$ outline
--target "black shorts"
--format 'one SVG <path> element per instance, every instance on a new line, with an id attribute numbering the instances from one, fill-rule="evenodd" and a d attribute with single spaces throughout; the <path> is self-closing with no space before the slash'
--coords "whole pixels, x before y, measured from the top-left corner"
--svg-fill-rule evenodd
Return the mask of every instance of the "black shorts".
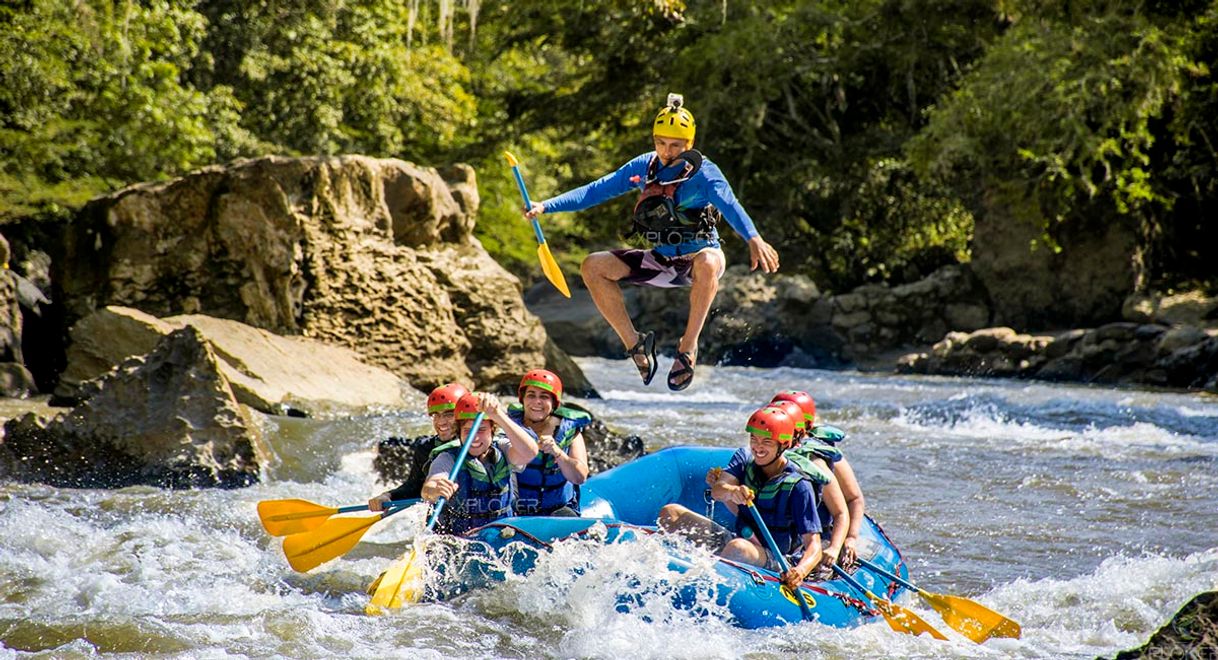
<path id="1" fill-rule="evenodd" d="M 721 263 L 725 263 L 721 249 L 714 247 L 707 247 L 694 253 L 673 257 L 665 257 L 653 249 L 619 249 L 609 251 L 630 268 L 630 274 L 618 281 L 637 285 L 664 288 L 677 288 L 690 286 L 692 282 L 691 272 L 694 258 L 699 254 L 708 250 L 713 250 L 719 253 Z M 722 277 L 723 269 L 716 276 Z"/>

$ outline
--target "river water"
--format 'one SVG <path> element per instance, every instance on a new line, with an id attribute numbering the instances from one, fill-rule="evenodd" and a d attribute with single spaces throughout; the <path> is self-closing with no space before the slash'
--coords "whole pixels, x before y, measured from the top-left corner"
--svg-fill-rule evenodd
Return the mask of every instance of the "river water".
<path id="1" fill-rule="evenodd" d="M 237 491 L 76 490 L 0 483 L 0 658 L 11 657 L 386 657 L 811 657 L 1094 658 L 1140 644 L 1195 592 L 1218 588 L 1218 398 L 1192 394 L 1010 381 L 880 375 L 793 369 L 699 368 L 696 386 L 679 395 L 666 391 L 661 377 L 644 389 L 625 362 L 587 359 L 579 361 L 605 399 L 581 402 L 620 431 L 640 434 L 652 449 L 681 444 L 739 446 L 747 414 L 780 388 L 812 391 L 823 419 L 850 433 L 843 447 L 861 480 L 870 512 L 902 550 L 915 581 L 926 590 L 970 597 L 1021 622 L 1024 638 L 976 645 L 953 632 L 914 596 L 899 601 L 950 635 L 948 643 L 896 634 L 881 623 L 841 631 L 811 623 L 755 632 L 669 610 L 660 599 L 628 615 L 615 612 L 614 588 L 661 586 L 664 562 L 660 545 L 562 547 L 530 576 L 445 603 L 417 604 L 380 618 L 364 616 L 364 587 L 423 525 L 419 506 L 376 526 L 351 553 L 306 575 L 294 573 L 256 518 L 259 500 L 297 497 L 331 505 L 358 503 L 382 489 L 371 470 L 372 448 L 382 436 L 419 433 L 429 427 L 422 412 L 398 411 L 346 420 L 267 419 L 264 429 L 278 457 L 265 484 Z M 578 575 L 566 568 L 572 565 L 592 566 Z"/>

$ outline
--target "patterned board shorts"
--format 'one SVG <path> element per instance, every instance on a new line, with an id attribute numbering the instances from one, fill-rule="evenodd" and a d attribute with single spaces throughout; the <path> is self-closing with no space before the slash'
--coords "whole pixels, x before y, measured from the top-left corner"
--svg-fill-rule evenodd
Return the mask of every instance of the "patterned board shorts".
<path id="1" fill-rule="evenodd" d="M 726 264 L 721 248 L 708 247 L 693 253 L 670 258 L 659 254 L 653 249 L 618 249 L 609 251 L 628 266 L 630 270 L 629 274 L 618 281 L 637 285 L 664 288 L 689 287 L 692 282 L 691 274 L 694 256 L 711 250 L 719 254 L 721 264 Z M 721 278 L 725 270 L 721 267 L 716 278 Z"/>

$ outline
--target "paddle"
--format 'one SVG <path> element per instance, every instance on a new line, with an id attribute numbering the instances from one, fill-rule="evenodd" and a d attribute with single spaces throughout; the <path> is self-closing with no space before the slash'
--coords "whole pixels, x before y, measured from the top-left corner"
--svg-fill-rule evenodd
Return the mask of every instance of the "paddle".
<path id="1" fill-rule="evenodd" d="M 786 573 L 790 567 L 785 557 L 780 551 L 761 515 L 750 500 L 746 505 L 752 515 L 754 521 L 767 545 L 768 550 L 778 563 L 782 573 Z M 815 618 L 800 589 L 795 589 L 795 599 L 800 607 L 804 621 L 813 621 Z"/>
<path id="2" fill-rule="evenodd" d="M 917 636 L 923 633 L 928 633 L 935 639 L 946 640 L 947 638 L 913 612 L 906 609 L 876 595 L 868 590 L 853 577 L 835 563 L 832 568 L 836 573 L 855 589 L 864 594 L 878 609 L 893 630 Z"/>
<path id="3" fill-rule="evenodd" d="M 962 597 L 931 593 L 865 559 L 857 558 L 862 565 L 883 576 L 917 592 L 930 606 L 940 613 L 944 621 L 950 626 L 975 642 L 981 643 L 992 637 L 1020 638 L 1021 634 L 1020 624 L 971 600 Z"/>
<path id="4" fill-rule="evenodd" d="M 531 220 L 538 246 L 538 255 L 543 272 L 552 285 L 566 297 L 570 298 L 571 294 L 563 274 L 550 251 L 538 220 L 534 216 Z M 530 210 L 532 206 L 523 178 L 519 170 L 519 164 L 516 158 L 509 152 L 505 151 L 504 153 L 511 168 L 524 203 L 524 208 L 526 212 Z"/>
<path id="5" fill-rule="evenodd" d="M 365 609 L 367 615 L 380 615 L 387 609 L 396 609 L 406 602 L 417 602 L 423 593 L 420 584 L 422 580 L 422 572 L 415 561 L 420 544 L 417 537 L 409 555 L 404 555 L 394 562 L 379 579 L 372 597 Z M 455 480 L 459 471 L 463 465 L 473 441 L 483 421 L 484 414 L 480 412 L 476 416 L 451 470 L 448 476 L 449 481 Z M 432 530 L 447 501 L 446 497 L 440 497 L 437 501 L 423 533 Z"/>
<path id="6" fill-rule="evenodd" d="M 287 536 L 304 532 L 317 528 L 329 517 L 338 514 L 368 510 L 368 504 L 337 507 L 328 507 L 299 499 L 276 500 L 260 501 L 257 506 L 260 519 L 267 532 L 273 536 Z M 387 501 L 382 508 L 387 509 L 409 506 L 421 501 L 417 499 Z"/>
<path id="7" fill-rule="evenodd" d="M 326 562 L 343 555 L 356 545 L 367 530 L 380 520 L 401 511 L 405 510 L 409 506 L 400 506 L 372 516 L 331 518 L 315 529 L 287 536 L 284 540 L 283 550 L 290 566 L 300 572 L 306 572 Z"/>

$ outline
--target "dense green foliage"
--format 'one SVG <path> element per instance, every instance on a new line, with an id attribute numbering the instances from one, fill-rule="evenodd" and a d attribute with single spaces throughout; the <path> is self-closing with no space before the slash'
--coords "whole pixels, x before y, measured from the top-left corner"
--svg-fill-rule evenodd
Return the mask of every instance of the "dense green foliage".
<path id="1" fill-rule="evenodd" d="M 823 287 L 840 291 L 866 281 L 907 281 L 945 263 L 968 259 L 973 216 L 998 198 L 1019 208 L 1017 215 L 1042 224 L 1051 245 L 1055 226 L 1088 215 L 1137 217 L 1155 244 L 1155 275 L 1161 283 L 1213 280 L 1218 232 L 1212 221 L 1218 197 L 1218 88 L 1210 68 L 1218 55 L 1218 2 L 995 0 L 755 0 L 635 0 L 516 2 L 429 0 L 25 0 L 0 7 L 0 220 L 73 208 L 94 195 L 137 181 L 169 177 L 215 162 L 256 155 L 362 153 L 432 164 L 466 160 L 478 168 L 482 198 L 479 232 L 489 250 L 521 275 L 536 278 L 535 246 L 501 153 L 508 148 L 520 156 L 534 196 L 541 199 L 604 174 L 650 147 L 649 121 L 668 91 L 682 91 L 699 122 L 697 146 L 722 167 L 764 236 L 779 248 L 785 266 L 811 273 Z M 556 256 L 571 270 L 588 250 L 620 244 L 630 199 L 585 212 L 544 219 Z M 744 255 L 741 241 L 730 235 L 726 245 L 736 261 Z"/>

